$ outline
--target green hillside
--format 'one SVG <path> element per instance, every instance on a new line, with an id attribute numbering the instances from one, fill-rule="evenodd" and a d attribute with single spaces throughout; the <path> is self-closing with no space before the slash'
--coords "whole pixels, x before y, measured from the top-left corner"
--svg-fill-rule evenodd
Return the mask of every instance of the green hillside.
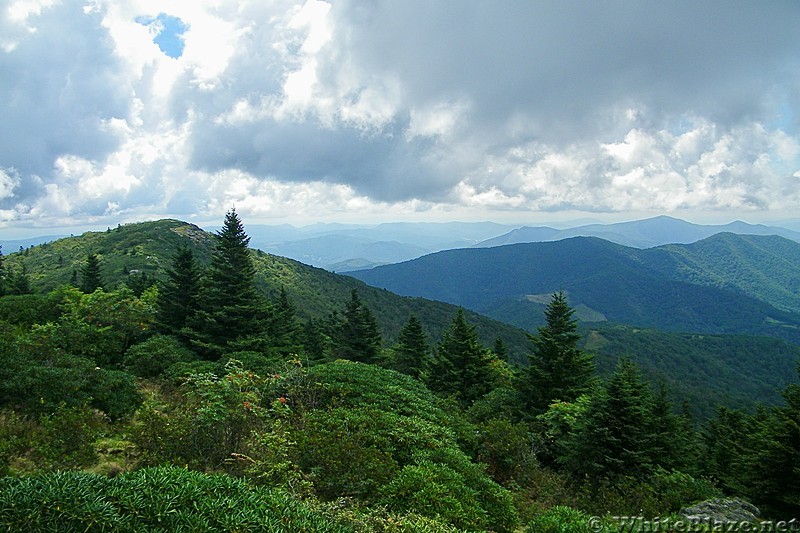
<path id="1" fill-rule="evenodd" d="M 697 419 L 709 419 L 713 417 L 718 406 L 751 410 L 757 401 L 771 406 L 782 403 L 780 391 L 797 380 L 795 370 L 800 362 L 800 347 L 775 338 L 740 335 L 706 335 L 686 333 L 675 333 L 617 325 L 598 325 L 583 326 L 582 348 L 594 354 L 599 373 L 606 376 L 612 372 L 620 355 L 626 355 L 636 362 L 651 382 L 663 381 L 669 388 L 676 403 L 688 401 Z"/>
<path id="2" fill-rule="evenodd" d="M 642 255 L 644 264 L 668 277 L 701 285 L 737 290 L 749 296 L 769 303 L 777 308 L 793 312 L 800 312 L 800 244 L 778 236 L 759 236 L 722 233 L 690 245 L 669 245 L 645 251 Z"/>
<path id="3" fill-rule="evenodd" d="M 89 253 L 96 254 L 100 260 L 103 278 L 108 289 L 123 286 L 130 277 L 144 273 L 158 279 L 163 278 L 177 249 L 183 244 L 190 247 L 200 262 L 207 263 L 214 236 L 191 224 L 175 220 L 160 220 L 119 226 L 102 232 L 91 232 L 32 247 L 5 257 L 8 268 L 19 271 L 24 265 L 35 291 L 49 291 L 61 285 L 69 284 L 74 272 L 79 272 Z M 454 305 L 417 298 L 401 297 L 384 290 L 372 288 L 352 278 L 309 266 L 293 260 L 253 250 L 253 258 L 258 272 L 257 283 L 268 296 L 275 296 L 283 287 L 297 308 L 301 318 L 322 318 L 334 311 L 341 311 L 353 288 L 357 288 L 362 300 L 375 314 L 381 333 L 387 342 L 392 342 L 411 314 L 416 314 L 425 326 L 430 341 L 435 343 L 456 314 Z M 472 313 L 468 313 L 468 320 L 476 325 L 482 341 L 487 346 L 491 346 L 497 336 L 501 337 L 515 360 L 523 360 L 529 344 L 524 332 L 513 326 Z"/>

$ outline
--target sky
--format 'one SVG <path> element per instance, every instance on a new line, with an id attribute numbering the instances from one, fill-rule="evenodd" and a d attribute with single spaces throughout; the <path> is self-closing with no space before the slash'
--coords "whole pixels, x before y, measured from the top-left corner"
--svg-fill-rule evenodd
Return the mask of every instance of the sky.
<path id="1" fill-rule="evenodd" d="M 800 8 L 798 0 L 604 0 L 435 1 L 425 0 L 238 1 L 220 0 L 0 0 L 0 230 L 6 238 L 169 217 L 200 223 L 218 223 L 232 206 L 246 223 L 282 223 L 477 220 L 523 223 L 573 219 L 627 220 L 665 214 L 697 222 L 772 221 L 800 217 Z"/>

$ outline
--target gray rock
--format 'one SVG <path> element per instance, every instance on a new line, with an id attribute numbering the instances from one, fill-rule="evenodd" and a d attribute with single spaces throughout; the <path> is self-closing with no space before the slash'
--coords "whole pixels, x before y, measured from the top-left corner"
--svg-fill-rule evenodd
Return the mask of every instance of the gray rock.
<path id="1" fill-rule="evenodd" d="M 760 514 L 760 510 L 750 503 L 738 498 L 713 498 L 682 509 L 678 514 L 685 520 L 694 523 L 713 525 L 748 522 L 756 523 Z"/>

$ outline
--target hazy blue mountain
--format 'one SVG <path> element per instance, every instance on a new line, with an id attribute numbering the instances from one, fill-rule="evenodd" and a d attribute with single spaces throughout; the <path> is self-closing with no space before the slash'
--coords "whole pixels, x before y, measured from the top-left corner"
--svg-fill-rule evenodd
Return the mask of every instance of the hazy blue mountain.
<path id="1" fill-rule="evenodd" d="M 572 305 L 577 307 L 585 320 L 606 321 L 668 330 L 713 333 L 742 333 L 774 336 L 800 342 L 800 305 L 790 296 L 800 272 L 791 258 L 800 253 L 800 244 L 778 237 L 745 237 L 724 233 L 695 246 L 682 245 L 644 250 L 620 245 L 593 237 L 576 237 L 560 241 L 444 251 L 399 264 L 383 266 L 350 274 L 371 285 L 409 296 L 418 296 L 453 303 L 524 328 L 532 328 L 542 323 L 542 309 L 552 291 L 567 290 Z M 777 270 L 774 275 L 779 282 L 769 283 L 759 273 L 758 263 L 763 260 L 764 248 L 776 248 L 777 242 L 789 260 L 783 263 L 774 261 L 762 271 Z M 782 296 L 781 302 L 771 301 L 777 293 Z M 786 290 L 782 292 L 775 284 L 785 283 Z"/>
<path id="2" fill-rule="evenodd" d="M 800 313 L 800 244 L 777 236 L 738 235 L 731 233 L 721 233 L 689 245 L 668 245 L 644 251 L 641 255 L 644 264 L 665 276 L 677 280 L 683 280 L 702 285 L 735 290 L 768 303 L 780 309 Z"/>
<path id="3" fill-rule="evenodd" d="M 25 239 L 16 239 L 12 240 L 0 239 L 0 247 L 1 245 L 3 254 L 7 254 L 18 251 L 22 248 L 22 249 L 57 240 L 66 236 L 63 235 L 49 235 L 45 236 L 33 237 Z"/>
<path id="4" fill-rule="evenodd" d="M 376 241 L 365 238 L 339 234 L 332 234 L 300 240 L 278 243 L 265 247 L 257 247 L 274 254 L 294 259 L 300 262 L 334 271 L 350 270 L 383 264 L 400 262 L 426 254 L 428 250 L 415 245 L 402 243 L 394 241 Z"/>
<path id="5" fill-rule="evenodd" d="M 376 225 L 319 224 L 301 227 L 286 225 L 247 225 L 246 229 L 251 238 L 251 246 L 255 248 L 333 271 L 344 271 L 403 261 L 441 250 L 468 247 L 484 240 L 507 232 L 512 226 L 486 222 L 467 223 L 461 222 L 441 223 L 388 223 Z M 208 227 L 211 232 L 217 227 Z"/>
<path id="6" fill-rule="evenodd" d="M 562 240 L 570 237 L 585 236 L 597 237 L 622 245 L 639 248 L 648 248 L 672 243 L 681 244 L 693 243 L 719 233 L 727 232 L 751 235 L 778 235 L 800 243 L 800 233 L 783 227 L 750 224 L 738 221 L 723 225 L 698 225 L 668 216 L 660 216 L 642 220 L 609 224 L 592 224 L 559 230 L 548 227 L 522 227 L 495 238 L 484 241 L 475 246 L 486 247 L 529 242 L 538 242 Z"/>

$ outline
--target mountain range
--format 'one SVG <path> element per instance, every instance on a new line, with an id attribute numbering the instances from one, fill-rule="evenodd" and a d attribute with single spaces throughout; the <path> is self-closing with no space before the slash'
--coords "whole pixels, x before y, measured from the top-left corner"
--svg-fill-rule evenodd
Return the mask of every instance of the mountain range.
<path id="1" fill-rule="evenodd" d="M 638 248 L 648 248 L 672 243 L 681 244 L 692 243 L 720 233 L 732 233 L 744 235 L 778 235 L 800 243 L 800 232 L 777 226 L 756 225 L 738 221 L 723 225 L 700 225 L 667 216 L 659 216 L 652 218 L 628 222 L 608 224 L 592 224 L 564 229 L 557 229 L 546 226 L 522 226 L 500 236 L 488 239 L 476 245 L 480 247 L 491 247 L 503 245 L 532 242 L 555 241 L 573 237 L 596 237 L 626 246 Z"/>
<path id="2" fill-rule="evenodd" d="M 800 243 L 800 231 L 790 230 L 794 221 L 785 221 L 783 226 L 756 225 L 738 221 L 723 225 L 701 225 L 666 216 L 660 216 L 636 221 L 607 224 L 594 223 L 559 229 L 548 226 L 524 226 L 482 222 L 411 223 L 403 222 L 370 225 L 322 223 L 299 227 L 287 224 L 275 225 L 248 224 L 246 228 L 253 247 L 277 255 L 336 272 L 346 272 L 406 261 L 443 250 L 474 247 L 490 247 L 528 242 L 554 241 L 577 236 L 592 236 L 631 247 L 646 248 L 673 243 L 692 243 L 718 233 L 726 232 L 757 235 L 778 235 Z M 65 237 L 54 235 L 12 240 L 0 238 L 0 243 L 5 254 Z M 209 231 L 218 231 L 217 225 L 203 228 Z"/>
<path id="3" fill-rule="evenodd" d="M 443 251 L 406 262 L 349 273 L 367 283 L 402 295 L 428 298 L 452 303 L 527 329 L 537 326 L 542 322 L 542 308 L 553 291 L 564 290 L 583 321 L 592 322 L 606 321 L 667 330 L 709 333 L 742 333 L 773 336 L 800 343 L 800 244 L 778 236 L 758 236 L 721 233 L 693 244 L 675 244 L 646 249 L 627 247 L 593 237 L 576 237 L 559 241 Z"/>
<path id="4" fill-rule="evenodd" d="M 549 226 L 519 227 L 488 222 L 410 223 L 389 223 L 372 226 L 332 224 L 317 224 L 299 228 L 288 225 L 247 225 L 253 247 L 311 265 L 338 272 L 345 272 L 405 261 L 443 250 L 474 247 L 486 247 L 527 242 L 555 241 L 577 236 L 593 236 L 630 247 L 647 248 L 672 243 L 692 243 L 718 233 L 727 232 L 758 235 L 778 235 L 800 242 L 800 233 L 783 227 L 750 224 L 738 221 L 723 225 L 698 225 L 667 216 L 661 216 L 643 220 L 609 224 L 588 224 L 566 229 L 557 229 Z"/>
<path id="5" fill-rule="evenodd" d="M 491 346 L 496 338 L 503 339 L 512 361 L 524 364 L 531 345 L 527 334 L 543 323 L 543 311 L 553 291 L 565 289 L 579 319 L 585 348 L 595 353 L 600 373 L 609 373 L 620 355 L 632 356 L 651 380 L 663 380 L 672 388 L 674 400 L 690 399 L 695 413 L 704 418 L 712 416 L 716 405 L 751 408 L 755 400 L 773 404 L 781 401 L 778 391 L 795 378 L 794 369 L 800 359 L 800 292 L 798 283 L 800 244 L 778 236 L 745 236 L 725 233 L 689 245 L 672 244 L 649 249 L 630 248 L 597 238 L 581 237 L 554 242 L 527 243 L 489 248 L 465 248 L 439 252 L 403 263 L 350 273 L 359 280 L 259 250 L 251 250 L 261 290 L 274 297 L 283 287 L 303 318 L 322 318 L 342 309 L 354 287 L 375 316 L 387 347 L 412 313 L 419 317 L 432 344 L 439 340 L 460 306 L 468 309 L 468 322 L 475 324 L 484 346 Z M 163 278 L 179 245 L 189 245 L 201 262 L 208 262 L 213 236 L 199 227 L 175 219 L 126 225 L 36 245 L 5 256 L 5 266 L 18 272 L 24 266 L 36 291 L 46 291 L 68 283 L 90 252 L 99 256 L 107 287 L 123 286 L 131 275 L 144 273 L 157 279 Z M 336 229 L 357 232 L 362 228 Z"/>

